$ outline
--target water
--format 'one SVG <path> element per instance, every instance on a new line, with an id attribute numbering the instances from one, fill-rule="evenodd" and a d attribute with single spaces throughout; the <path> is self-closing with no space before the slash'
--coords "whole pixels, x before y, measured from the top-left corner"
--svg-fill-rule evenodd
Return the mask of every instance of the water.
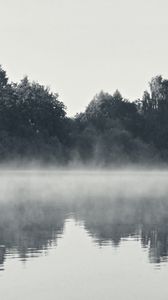
<path id="1" fill-rule="evenodd" d="M 113 299 L 123 300 L 144 299 L 168 299 L 167 279 L 168 275 L 168 172 L 164 171 L 151 172 L 119 171 L 112 172 L 108 171 L 66 171 L 39 171 L 1 171 L 0 176 L 0 300 L 7 300 L 41 300 L 45 299 L 52 300 L 56 299 L 63 300 L 68 299 L 72 300 Z"/>

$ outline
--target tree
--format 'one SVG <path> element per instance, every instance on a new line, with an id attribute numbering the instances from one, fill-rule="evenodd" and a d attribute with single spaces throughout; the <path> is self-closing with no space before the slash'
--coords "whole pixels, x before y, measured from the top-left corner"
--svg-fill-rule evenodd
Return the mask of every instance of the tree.
<path id="1" fill-rule="evenodd" d="M 58 100 L 58 94 L 51 93 L 49 89 L 35 82 L 30 83 L 26 76 L 16 87 L 15 91 L 17 96 L 18 120 L 18 133 L 20 132 L 22 127 L 22 133 L 28 135 L 34 135 L 53 136 L 57 136 L 61 141 L 63 132 L 62 131 L 62 121 L 64 120 L 66 113 L 64 104 Z"/>

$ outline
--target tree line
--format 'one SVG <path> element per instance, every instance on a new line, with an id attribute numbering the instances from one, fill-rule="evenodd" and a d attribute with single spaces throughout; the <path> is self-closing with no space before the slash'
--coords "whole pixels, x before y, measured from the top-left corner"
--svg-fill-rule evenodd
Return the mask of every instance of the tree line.
<path id="1" fill-rule="evenodd" d="M 71 118 L 66 116 L 66 108 L 63 102 L 59 101 L 59 94 L 50 92 L 50 89 L 36 82 L 30 82 L 26 76 L 18 83 L 9 82 L 6 71 L 0 66 L 0 161 L 4 161 L 16 159 L 32 159 L 41 160 L 47 162 L 56 162 L 60 164 L 66 164 L 73 161 L 78 161 L 84 163 L 94 163 L 104 165 L 126 163 L 146 162 L 151 163 L 168 161 L 168 80 L 159 76 L 153 77 L 149 84 L 149 91 L 145 91 L 141 99 L 131 102 L 124 98 L 117 89 L 113 95 L 102 91 L 93 98 L 86 108 L 84 112 L 77 114 Z"/>

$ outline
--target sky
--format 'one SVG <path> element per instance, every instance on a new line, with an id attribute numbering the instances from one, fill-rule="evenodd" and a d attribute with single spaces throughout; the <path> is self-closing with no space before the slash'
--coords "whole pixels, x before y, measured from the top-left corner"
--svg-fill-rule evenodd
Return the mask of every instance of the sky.
<path id="1" fill-rule="evenodd" d="M 168 17 L 168 0 L 0 0 L 0 63 L 12 81 L 19 81 L 26 75 L 33 80 L 50 87 L 53 92 L 59 93 L 59 99 L 64 102 L 67 107 L 67 115 L 72 116 L 84 110 L 95 94 L 103 90 L 112 94 L 118 88 L 124 97 L 133 100 L 141 97 L 149 82 L 152 77 L 159 74 L 168 79 Z"/>

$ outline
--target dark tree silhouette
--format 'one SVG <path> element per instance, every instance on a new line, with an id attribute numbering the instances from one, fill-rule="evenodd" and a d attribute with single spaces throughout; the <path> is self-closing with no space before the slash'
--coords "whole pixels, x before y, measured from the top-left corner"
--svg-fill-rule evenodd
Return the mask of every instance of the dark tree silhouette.
<path id="1" fill-rule="evenodd" d="M 149 85 L 149 91 L 145 91 L 142 98 L 132 102 L 130 102 L 122 96 L 117 89 L 113 95 L 102 91 L 93 98 L 86 108 L 84 112 L 78 114 L 73 118 L 66 117 L 66 107 L 59 99 L 59 94 L 50 92 L 50 89 L 36 82 L 30 82 L 28 78 L 24 77 L 19 83 L 10 83 L 5 71 L 0 66 L 0 161 L 18 158 L 23 159 L 39 159 L 50 161 L 54 160 L 62 164 L 67 162 L 75 158 L 89 164 L 91 161 L 102 164 L 137 162 L 145 162 L 152 163 L 160 161 L 168 162 L 168 80 L 164 79 L 160 76 L 153 77 Z"/>

